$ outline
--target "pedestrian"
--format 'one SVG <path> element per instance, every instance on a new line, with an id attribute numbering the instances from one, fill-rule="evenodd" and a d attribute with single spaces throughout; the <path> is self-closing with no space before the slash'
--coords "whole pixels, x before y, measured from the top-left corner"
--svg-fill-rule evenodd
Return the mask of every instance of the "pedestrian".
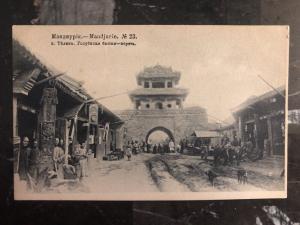
<path id="1" fill-rule="evenodd" d="M 134 154 L 138 154 L 139 145 L 137 140 L 136 142 L 135 140 L 133 147 L 133 152 Z"/>
<path id="2" fill-rule="evenodd" d="M 218 166 L 219 162 L 220 154 L 220 146 L 217 144 L 218 145 L 214 146 L 213 154 L 214 158 L 214 166 Z"/>
<path id="3" fill-rule="evenodd" d="M 148 153 L 148 151 L 147 144 L 144 140 L 142 146 L 143 147 L 143 151 L 147 153 Z"/>
<path id="4" fill-rule="evenodd" d="M 173 141 L 171 140 L 169 143 L 169 148 L 171 153 L 175 152 L 175 145 Z"/>
<path id="5" fill-rule="evenodd" d="M 73 154 L 73 140 L 70 136 L 69 139 L 68 150 L 68 154 L 71 155 Z"/>
<path id="6" fill-rule="evenodd" d="M 228 164 L 229 158 L 229 152 L 230 144 L 226 144 L 223 148 L 223 152 L 224 162 L 223 164 L 224 166 Z"/>
<path id="7" fill-rule="evenodd" d="M 179 144 L 177 144 L 176 152 L 179 153 L 181 152 L 181 145 Z"/>
<path id="8" fill-rule="evenodd" d="M 87 154 L 86 143 L 84 142 L 80 147 L 79 151 L 80 159 L 79 164 L 80 162 L 81 172 L 81 177 L 88 177 L 88 173 L 87 160 Z"/>
<path id="9" fill-rule="evenodd" d="M 58 178 L 62 179 L 64 178 L 63 171 L 64 155 L 65 157 L 63 149 L 60 147 L 60 143 L 59 138 L 56 138 L 55 141 L 55 146 L 53 150 L 53 155 L 54 169 L 57 174 Z"/>
<path id="10" fill-rule="evenodd" d="M 22 145 L 19 158 L 19 175 L 21 180 L 23 180 L 27 181 L 28 179 L 27 174 L 29 171 L 29 157 L 32 149 L 30 148 L 29 143 L 29 138 L 25 136 L 23 139 L 22 144 Z"/>
<path id="11" fill-rule="evenodd" d="M 33 147 L 29 156 L 29 173 L 30 175 L 34 180 L 36 183 L 39 175 L 39 167 L 40 155 L 40 151 L 38 146 L 38 142 L 35 138 L 33 141 Z"/>
<path id="12" fill-rule="evenodd" d="M 131 148 L 129 144 L 126 149 L 126 155 L 128 159 L 129 162 L 131 159 L 131 157 L 132 153 Z"/>
<path id="13" fill-rule="evenodd" d="M 158 149 L 157 148 L 157 144 L 155 144 L 153 148 L 153 154 L 156 154 Z"/>
<path id="14" fill-rule="evenodd" d="M 166 143 L 163 144 L 164 153 L 170 153 L 170 149 L 168 144 Z"/>
<path id="15" fill-rule="evenodd" d="M 163 153 L 163 149 L 161 145 L 161 143 L 159 143 L 158 146 L 158 153 L 162 154 Z"/>
<path id="16" fill-rule="evenodd" d="M 81 155 L 80 154 L 80 144 L 77 144 L 75 147 L 74 153 L 72 157 L 71 156 L 72 162 L 72 164 L 75 168 L 77 177 L 79 180 L 82 176 L 82 172 L 80 162 Z"/>

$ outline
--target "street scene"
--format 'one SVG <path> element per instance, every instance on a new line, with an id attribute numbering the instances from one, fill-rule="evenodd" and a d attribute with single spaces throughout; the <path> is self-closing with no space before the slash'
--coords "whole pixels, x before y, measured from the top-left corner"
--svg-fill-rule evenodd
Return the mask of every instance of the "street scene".
<path id="1" fill-rule="evenodd" d="M 259 197 L 272 196 L 283 197 L 286 190 L 286 125 L 285 102 L 287 67 L 287 44 L 285 27 L 277 28 L 226 29 L 222 28 L 184 27 L 129 28 L 119 27 L 68 27 L 66 32 L 55 26 L 51 27 L 15 27 L 13 35 L 13 56 L 14 178 L 15 198 L 26 199 L 27 193 L 47 199 L 47 194 L 55 194 L 64 200 L 64 194 L 78 194 L 84 198 L 84 194 L 115 195 L 124 194 L 124 199 L 131 199 L 130 193 L 135 195 L 134 199 L 143 199 L 150 193 L 203 193 L 205 197 L 196 197 L 202 199 L 215 199 L 204 193 L 239 193 L 234 198 L 260 193 Z M 107 38 L 101 43 L 88 40 L 89 46 L 77 45 L 71 40 L 77 37 L 88 37 L 92 34 Z M 127 38 L 124 28 L 133 44 L 123 46 L 113 39 Z M 69 38 L 67 44 L 58 44 L 57 38 Z M 188 30 L 190 39 L 188 43 L 182 41 L 187 35 Z M 271 42 L 265 35 L 275 37 Z"/>

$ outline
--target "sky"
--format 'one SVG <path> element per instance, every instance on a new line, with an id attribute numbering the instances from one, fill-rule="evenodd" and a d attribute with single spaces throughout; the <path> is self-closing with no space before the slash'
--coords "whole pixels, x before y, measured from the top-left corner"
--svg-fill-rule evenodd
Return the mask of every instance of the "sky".
<path id="1" fill-rule="evenodd" d="M 115 26 L 13 26 L 13 37 L 41 60 L 45 64 L 78 80 L 83 82 L 86 89 L 93 97 L 102 97 L 133 90 L 138 87 L 136 81 L 136 75 L 146 67 L 160 65 L 171 67 L 175 70 L 181 72 L 181 79 L 177 87 L 189 88 L 189 93 L 183 106 L 200 106 L 206 108 L 208 114 L 221 120 L 227 119 L 231 114 L 231 110 L 251 96 L 262 94 L 272 89 L 257 76 L 260 75 L 274 87 L 278 87 L 286 84 L 288 67 L 288 28 L 284 26 Z M 56 40 L 50 38 L 52 34 L 79 34 L 83 35 L 96 34 L 115 34 L 121 37 L 123 33 L 136 35 L 137 39 L 126 41 L 134 41 L 136 46 L 58 46 Z M 112 110 L 132 109 L 133 106 L 127 94 L 116 96 L 99 101 Z M 91 39 L 87 41 L 103 41 Z M 51 41 L 57 45 L 51 45 Z M 117 41 L 121 41 L 120 37 Z"/>

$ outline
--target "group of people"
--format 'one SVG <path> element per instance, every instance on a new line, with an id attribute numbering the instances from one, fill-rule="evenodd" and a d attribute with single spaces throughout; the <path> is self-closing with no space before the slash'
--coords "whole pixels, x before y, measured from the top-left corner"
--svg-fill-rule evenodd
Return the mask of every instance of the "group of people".
<path id="1" fill-rule="evenodd" d="M 65 148 L 63 139 L 55 138 L 55 143 L 54 147 L 52 151 L 52 163 L 47 167 L 47 171 L 51 172 L 52 176 L 54 176 L 59 179 L 80 179 L 88 176 L 88 153 L 85 143 L 75 145 L 74 152 L 72 150 L 72 140 L 68 140 L 70 141 L 68 152 L 63 149 Z M 31 140 L 27 137 L 23 137 L 21 145 L 20 152 L 18 156 L 18 171 L 20 179 L 28 182 L 33 181 L 37 183 L 40 175 L 43 161 L 41 152 L 38 143 L 36 139 Z"/>
<path id="2" fill-rule="evenodd" d="M 21 180 L 27 180 L 28 178 L 28 174 L 32 177 L 36 179 L 39 173 L 40 149 L 39 151 L 38 145 L 38 141 L 34 138 L 31 143 L 28 137 L 24 137 L 22 141 L 22 147 L 18 156 L 18 170 L 19 176 Z"/>
<path id="3" fill-rule="evenodd" d="M 130 140 L 132 141 L 128 141 L 127 145 L 123 148 L 125 148 L 125 153 L 129 160 L 131 159 L 131 155 L 135 155 L 141 152 L 148 153 L 158 154 L 158 153 L 162 154 L 167 153 L 172 153 L 176 152 L 175 145 L 173 141 L 171 139 L 168 143 L 164 143 L 152 144 L 150 142 L 146 143 L 145 141 L 140 142 L 136 140 L 136 141 Z"/>
<path id="4" fill-rule="evenodd" d="M 241 142 L 235 135 L 231 141 L 230 140 L 229 138 L 225 136 L 221 139 L 221 143 L 216 145 L 213 147 L 214 165 L 218 165 L 222 163 L 224 165 L 228 165 L 228 164 L 232 165 L 236 160 L 236 164 L 239 165 L 241 160 L 242 159 L 246 149 L 245 149 L 244 145 L 242 148 L 241 143 Z"/>
<path id="5" fill-rule="evenodd" d="M 173 141 L 171 141 L 173 140 L 169 141 L 169 143 L 162 143 L 154 144 L 151 149 L 151 152 L 154 154 L 158 154 L 171 153 L 175 153 L 175 145 Z"/>

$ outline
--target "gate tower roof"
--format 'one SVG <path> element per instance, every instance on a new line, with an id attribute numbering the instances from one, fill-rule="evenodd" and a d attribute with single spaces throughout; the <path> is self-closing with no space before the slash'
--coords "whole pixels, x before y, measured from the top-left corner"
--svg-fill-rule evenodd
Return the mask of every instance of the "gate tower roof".
<path id="1" fill-rule="evenodd" d="M 170 67 L 163 66 L 159 65 L 154 65 L 156 66 L 146 67 L 145 67 L 143 71 L 139 72 L 137 75 L 137 79 L 138 85 L 141 85 L 141 81 L 144 80 L 152 80 L 165 79 L 169 79 L 174 80 L 176 84 L 177 84 L 180 79 L 181 73 L 177 71 L 175 71 Z"/>

